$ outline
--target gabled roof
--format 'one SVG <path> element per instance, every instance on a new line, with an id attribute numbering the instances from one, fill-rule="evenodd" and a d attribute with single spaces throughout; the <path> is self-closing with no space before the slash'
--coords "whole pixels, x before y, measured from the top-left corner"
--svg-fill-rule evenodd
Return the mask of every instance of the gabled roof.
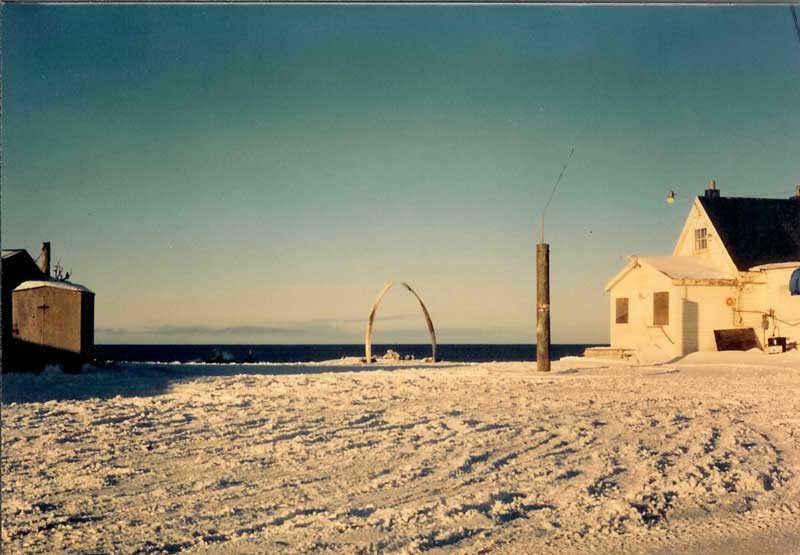
<path id="1" fill-rule="evenodd" d="M 800 260 L 800 199 L 772 199 L 723 197 L 715 198 L 697 197 L 711 221 L 728 253 L 738 270 L 745 271 L 760 265 Z"/>
<path id="2" fill-rule="evenodd" d="M 22 252 L 27 252 L 23 249 L 3 249 L 2 252 L 2 259 L 5 259 L 18 254 Z"/>
<path id="3" fill-rule="evenodd" d="M 43 279 L 46 277 L 25 249 L 2 249 L 2 293 L 5 301 L 9 301 L 8 297 L 13 289 L 22 282 L 28 280 Z"/>

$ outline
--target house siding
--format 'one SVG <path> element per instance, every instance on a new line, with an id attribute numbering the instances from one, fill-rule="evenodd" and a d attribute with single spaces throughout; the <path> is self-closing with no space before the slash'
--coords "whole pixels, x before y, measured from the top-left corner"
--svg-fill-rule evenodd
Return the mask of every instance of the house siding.
<path id="1" fill-rule="evenodd" d="M 682 231 L 677 241 L 672 256 L 692 256 L 705 260 L 722 268 L 729 268 L 733 271 L 736 271 L 729 256 L 712 223 L 703 209 L 699 202 L 695 201 Z M 708 231 L 707 240 L 707 248 L 701 252 L 696 252 L 694 248 L 694 231 L 705 227 Z"/>
<path id="2" fill-rule="evenodd" d="M 637 350 L 642 360 L 655 360 L 674 357 L 680 355 L 682 333 L 678 290 L 667 276 L 647 265 L 639 265 L 617 282 L 611 290 L 610 331 L 611 346 Z M 662 326 L 653 325 L 653 295 L 658 292 L 669 292 L 669 324 Z M 616 324 L 616 302 L 617 298 L 628 298 L 628 323 Z"/>
<path id="3" fill-rule="evenodd" d="M 763 310 L 767 313 L 771 308 L 775 311 L 777 330 L 773 329 L 773 322 L 770 318 L 770 327 L 767 331 L 767 336 L 776 335 L 787 337 L 788 342 L 800 342 L 800 296 L 791 296 L 789 290 L 789 282 L 792 271 L 796 268 L 783 268 L 763 271 L 765 282 L 766 280 Z"/>
<path id="4" fill-rule="evenodd" d="M 733 307 L 728 305 L 728 299 L 736 299 L 736 287 L 728 286 L 716 286 L 694 285 L 680 287 L 681 295 L 683 335 L 682 355 L 697 351 L 716 351 L 716 344 L 714 330 L 734 328 L 733 311 Z"/>

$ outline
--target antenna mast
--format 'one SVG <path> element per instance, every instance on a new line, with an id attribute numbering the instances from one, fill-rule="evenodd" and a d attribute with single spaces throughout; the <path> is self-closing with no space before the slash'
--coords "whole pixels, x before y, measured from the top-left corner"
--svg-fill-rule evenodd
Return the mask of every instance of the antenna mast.
<path id="1" fill-rule="evenodd" d="M 573 146 L 556 181 L 541 215 L 541 243 L 537 245 L 536 251 L 537 271 L 537 371 L 550 372 L 550 297 L 549 274 L 549 244 L 544 243 L 544 216 L 565 173 L 569 162 L 574 152 Z"/>

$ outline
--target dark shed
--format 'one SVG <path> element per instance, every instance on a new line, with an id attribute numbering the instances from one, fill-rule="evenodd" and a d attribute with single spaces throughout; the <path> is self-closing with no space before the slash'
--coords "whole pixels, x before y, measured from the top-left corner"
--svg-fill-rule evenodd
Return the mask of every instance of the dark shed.
<path id="1" fill-rule="evenodd" d="M 2 250 L 2 260 L 0 270 L 0 280 L 2 284 L 2 291 L 0 301 L 2 308 L 2 313 L 0 314 L 2 331 L 2 356 L 4 369 L 8 360 L 8 354 L 11 348 L 12 328 L 12 291 L 24 281 L 46 279 L 44 274 L 39 268 L 26 250 L 20 249 L 13 250 Z"/>
<path id="2" fill-rule="evenodd" d="M 24 282 L 15 288 L 12 294 L 12 306 L 13 318 L 12 335 L 15 340 L 28 347 L 65 355 L 75 360 L 87 360 L 92 358 L 94 347 L 94 293 L 84 286 L 64 281 L 33 280 Z"/>

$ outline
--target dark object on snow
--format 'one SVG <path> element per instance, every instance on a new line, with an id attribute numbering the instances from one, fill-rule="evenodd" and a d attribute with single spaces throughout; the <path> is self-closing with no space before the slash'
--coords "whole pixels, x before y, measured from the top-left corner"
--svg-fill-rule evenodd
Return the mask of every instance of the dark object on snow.
<path id="1" fill-rule="evenodd" d="M 718 351 L 727 351 L 731 350 L 746 351 L 755 348 L 759 348 L 758 342 L 755 329 L 751 328 L 743 328 L 739 329 L 730 329 L 714 330 L 714 334 L 717 348 Z"/>
<path id="2" fill-rule="evenodd" d="M 786 352 L 787 348 L 787 337 L 782 337 L 777 336 L 773 337 L 768 337 L 768 347 L 779 347 L 781 352 Z"/>

